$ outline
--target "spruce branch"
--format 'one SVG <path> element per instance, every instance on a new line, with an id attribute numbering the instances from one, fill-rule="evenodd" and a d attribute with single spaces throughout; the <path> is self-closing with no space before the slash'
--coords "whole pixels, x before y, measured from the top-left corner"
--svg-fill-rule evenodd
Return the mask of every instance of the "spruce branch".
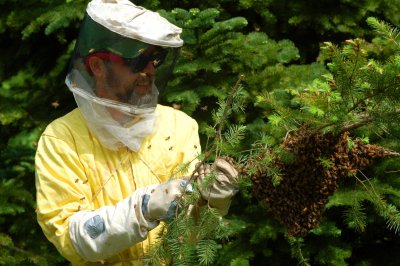
<path id="1" fill-rule="evenodd" d="M 166 264 L 181 265 L 211 265 L 215 259 L 219 246 L 216 241 L 226 238 L 228 233 L 227 229 L 222 223 L 219 213 L 207 204 L 206 207 L 195 184 L 194 184 L 195 190 L 188 194 L 184 193 L 178 200 L 177 208 L 175 210 L 175 219 L 164 227 L 159 242 L 152 246 L 145 258 L 146 263 L 155 264 L 162 262 Z M 205 164 L 212 155 L 219 155 L 221 144 L 225 140 L 232 145 L 237 145 L 239 140 L 243 137 L 243 126 L 231 126 L 226 129 L 226 122 L 231 114 L 240 109 L 238 106 L 233 107 L 236 98 L 244 95 L 237 95 L 244 75 L 240 75 L 232 90 L 227 97 L 224 104 L 220 104 L 218 112 L 220 115 L 215 118 L 216 135 L 213 141 L 208 145 L 203 153 L 204 157 L 197 163 L 194 170 L 189 177 L 189 182 L 194 183 L 200 168 Z M 190 165 L 195 160 L 201 159 L 197 157 L 190 162 L 177 169 L 172 176 L 176 176 Z M 215 174 L 211 174 L 205 178 L 204 185 L 214 182 L 216 178 Z M 183 205 L 183 210 L 178 207 Z"/>
<path id="2" fill-rule="evenodd" d="M 374 17 L 368 17 L 366 21 L 379 35 L 388 40 L 392 42 L 398 47 L 400 47 L 399 40 L 400 42 L 400 31 L 398 28 L 394 27 L 383 21 L 381 21 Z"/>
<path id="3" fill-rule="evenodd" d="M 348 113 L 350 113 L 358 108 L 366 101 L 382 95 L 385 95 L 390 89 L 394 89 L 399 86 L 399 83 L 392 83 L 394 84 L 390 84 L 382 88 L 378 91 L 369 95 L 367 95 L 364 97 L 360 99 L 355 103 L 353 105 L 348 111 Z"/>
<path id="4" fill-rule="evenodd" d="M 317 134 L 327 127 L 335 127 L 339 129 L 338 134 L 342 134 L 342 133 L 350 131 L 366 125 L 374 121 L 374 119 L 371 115 L 370 117 L 365 117 L 359 120 L 360 121 L 350 122 L 347 121 L 343 123 L 328 123 L 321 126 L 315 129 L 314 129 L 312 134 Z"/>
<path id="5" fill-rule="evenodd" d="M 213 142 L 207 148 L 204 152 L 204 157 L 196 166 L 189 179 L 189 182 L 193 182 L 197 177 L 196 175 L 201 167 L 217 149 L 217 142 L 222 140 L 222 133 L 229 115 L 229 111 L 232 107 L 233 100 L 235 95 L 239 89 L 240 85 L 244 78 L 244 74 L 241 74 L 235 84 L 232 90 L 228 96 L 225 103 L 222 113 L 221 117 L 217 123 L 214 127 L 218 127 L 217 133 L 215 138 Z"/>
<path id="6" fill-rule="evenodd" d="M 288 241 L 290 245 L 290 248 L 292 256 L 293 257 L 297 259 L 299 263 L 297 264 L 300 266 L 311 266 L 311 264 L 309 262 L 309 258 L 304 257 L 303 253 L 302 248 L 304 244 L 304 239 L 300 237 L 288 237 Z"/>
<path id="7" fill-rule="evenodd" d="M 348 79 L 349 79 L 349 83 L 350 87 L 352 87 L 354 75 L 355 75 L 359 60 L 360 54 L 361 39 L 357 39 L 355 40 L 347 40 L 346 42 L 353 46 L 353 51 L 355 51 L 356 55 L 355 54 L 355 59 L 353 63 L 352 71 Z M 353 104 L 354 105 L 355 100 L 353 95 L 353 91 L 351 89 L 350 92 Z M 343 94 L 343 91 L 342 92 Z"/>
<path id="8" fill-rule="evenodd" d="M 375 206 L 377 210 L 379 215 L 386 219 L 388 228 L 390 230 L 394 230 L 395 234 L 399 233 L 400 227 L 400 211 L 393 205 L 387 203 L 375 189 L 370 180 L 362 171 L 358 171 L 366 180 L 362 180 L 355 176 L 356 179 L 362 186 L 370 196 L 371 201 Z M 367 187 L 366 182 L 368 185 Z"/>
<path id="9" fill-rule="evenodd" d="M 232 105 L 235 93 L 237 92 L 241 83 L 244 78 L 244 76 L 245 75 L 241 74 L 238 79 L 232 90 L 228 96 L 224 107 L 222 116 L 220 122 L 219 120 L 219 124 L 216 137 L 216 141 L 221 141 L 222 139 L 222 132 L 225 126 L 225 123 L 228 116 L 228 112 L 232 107 Z"/>
<path id="10" fill-rule="evenodd" d="M 362 118 L 358 121 L 354 122 L 347 122 L 343 124 L 339 132 L 340 134 L 346 132 L 353 130 L 366 125 L 374 121 L 374 117 L 370 116 Z"/>
<path id="11" fill-rule="evenodd" d="M 357 121 L 346 121 L 342 123 L 329 123 L 322 125 L 317 128 L 313 130 L 313 134 L 316 134 L 320 132 L 324 129 L 330 127 L 336 127 L 338 130 L 338 134 L 342 134 L 342 133 L 351 131 L 356 129 L 367 125 L 374 122 L 376 119 L 374 116 L 370 115 L 364 117 Z M 396 115 L 400 114 L 400 112 L 395 112 L 392 114 Z M 397 153 L 392 153 L 393 156 L 397 156 Z"/>
<path id="12" fill-rule="evenodd" d="M 346 221 L 349 227 L 354 228 L 358 231 L 360 232 L 364 232 L 366 227 L 366 221 L 367 217 L 363 207 L 360 201 L 355 197 L 352 200 L 353 202 L 350 208 L 344 212 L 345 221 Z"/>

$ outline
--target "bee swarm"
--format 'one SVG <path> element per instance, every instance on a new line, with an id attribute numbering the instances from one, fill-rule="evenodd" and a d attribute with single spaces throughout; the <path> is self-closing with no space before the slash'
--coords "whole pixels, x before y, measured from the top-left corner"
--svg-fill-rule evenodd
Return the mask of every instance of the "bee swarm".
<path id="1" fill-rule="evenodd" d="M 285 164 L 280 161 L 274 162 L 280 170 L 281 178 L 279 185 L 274 186 L 269 176 L 259 166 L 257 172 L 249 177 L 253 184 L 253 194 L 260 200 L 265 202 L 271 210 L 276 219 L 285 226 L 289 235 L 293 236 L 306 235 L 311 229 L 316 227 L 330 196 L 338 189 L 339 183 L 342 179 L 372 164 L 374 158 L 392 157 L 394 153 L 382 147 L 365 143 L 360 140 L 353 140 L 354 145 L 349 150 L 349 133 L 343 133 L 337 136 L 329 133 L 325 134 L 314 134 L 304 126 L 293 134 L 288 136 L 281 145 L 295 156 L 294 162 Z M 268 152 L 260 153 L 257 158 L 248 161 L 241 171 L 244 176 L 252 171 L 247 171 L 258 164 Z M 328 165 L 323 165 L 321 159 L 328 160 Z"/>

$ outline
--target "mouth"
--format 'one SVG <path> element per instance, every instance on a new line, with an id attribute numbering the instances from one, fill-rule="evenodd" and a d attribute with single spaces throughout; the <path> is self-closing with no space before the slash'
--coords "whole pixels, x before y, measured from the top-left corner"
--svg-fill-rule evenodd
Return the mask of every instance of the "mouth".
<path id="1" fill-rule="evenodd" d="M 140 96 L 143 96 L 150 93 L 151 89 L 150 84 L 136 84 L 135 87 L 135 93 Z"/>
<path id="2" fill-rule="evenodd" d="M 135 87 L 135 92 L 140 95 L 148 94 L 151 88 L 151 78 L 146 75 L 147 76 L 140 76 L 136 82 Z"/>

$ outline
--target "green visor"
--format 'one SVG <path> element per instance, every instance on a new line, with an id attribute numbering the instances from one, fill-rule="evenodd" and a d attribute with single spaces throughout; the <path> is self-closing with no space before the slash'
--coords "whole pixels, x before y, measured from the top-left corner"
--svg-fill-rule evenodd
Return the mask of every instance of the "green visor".
<path id="1" fill-rule="evenodd" d="M 89 86 L 78 86 L 88 91 L 93 90 L 95 82 L 88 63 L 91 57 L 97 57 L 107 61 L 117 61 L 122 62 L 129 67 L 133 73 L 140 73 L 150 62 L 157 70 L 155 76 L 155 84 L 159 90 L 163 90 L 167 86 L 167 82 L 171 79 L 174 67 L 179 54 L 180 48 L 158 46 L 123 36 L 110 30 L 92 19 L 88 14 L 86 14 L 77 40 L 74 53 L 72 57 L 70 68 L 70 72 L 74 70 L 79 71 Z"/>
<path id="2" fill-rule="evenodd" d="M 92 20 L 90 16 L 86 14 L 82 25 L 78 40 L 77 47 L 77 51 L 82 58 L 92 53 L 101 51 L 102 52 L 108 52 L 120 56 L 124 58 L 132 58 L 136 57 L 141 54 L 141 52 L 147 49 L 151 45 L 140 41 L 125 37 L 112 31 L 111 31 L 100 24 Z"/>

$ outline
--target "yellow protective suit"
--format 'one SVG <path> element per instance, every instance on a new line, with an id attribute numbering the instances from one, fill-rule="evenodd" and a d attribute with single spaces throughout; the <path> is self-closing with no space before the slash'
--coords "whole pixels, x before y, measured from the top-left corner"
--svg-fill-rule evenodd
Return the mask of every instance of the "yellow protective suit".
<path id="1" fill-rule="evenodd" d="M 68 227 L 69 219 L 73 214 L 82 210 L 94 210 L 103 206 L 113 206 L 118 202 L 129 196 L 138 188 L 142 188 L 152 184 L 158 184 L 169 179 L 183 162 L 191 162 L 188 174 L 193 171 L 197 156 L 200 152 L 197 122 L 182 112 L 169 107 L 158 105 L 156 109 L 158 116 L 158 126 L 155 133 L 145 139 L 138 153 L 133 152 L 125 148 L 115 151 L 104 148 L 90 132 L 78 108 L 51 123 L 42 135 L 38 145 L 36 156 L 36 174 L 37 208 L 38 221 L 45 235 L 56 247 L 61 254 L 75 265 L 92 265 L 79 257 L 70 240 Z M 103 262 L 107 265 L 141 265 L 140 259 L 144 254 L 149 244 L 153 242 L 157 228 L 150 232 L 146 240 Z"/>

